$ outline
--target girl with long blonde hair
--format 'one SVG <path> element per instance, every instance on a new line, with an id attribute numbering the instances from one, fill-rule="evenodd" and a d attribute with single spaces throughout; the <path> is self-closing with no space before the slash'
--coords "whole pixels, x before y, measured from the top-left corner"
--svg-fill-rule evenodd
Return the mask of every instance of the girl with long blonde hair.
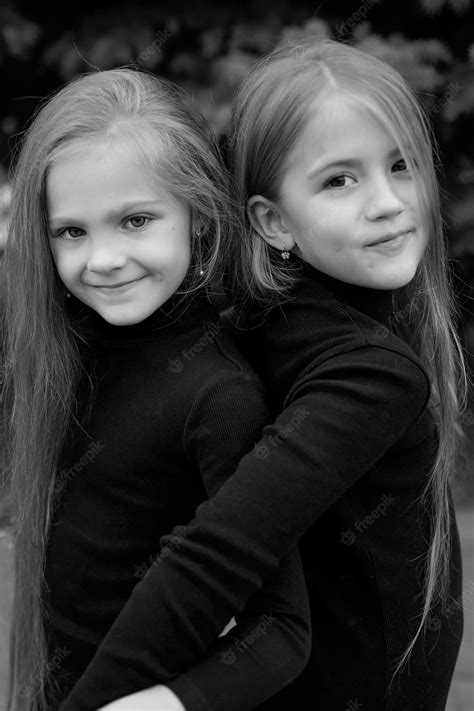
<path id="1" fill-rule="evenodd" d="M 253 708 L 291 681 L 307 662 L 310 636 L 306 590 L 297 551 L 288 556 L 278 573 L 245 609 L 232 591 L 209 613 L 193 615 L 191 621 L 175 611 L 174 593 L 162 606 L 170 611 L 171 628 L 161 629 L 150 617 L 155 596 L 153 572 L 166 563 L 167 555 L 183 543 L 178 533 L 160 554 L 159 538 L 190 518 L 199 502 L 214 494 L 261 433 L 267 413 L 259 380 L 223 331 L 207 293 L 218 272 L 222 247 L 235 227 L 229 206 L 227 179 L 210 128 L 183 91 L 152 75 L 126 68 L 88 74 L 72 81 L 42 106 L 26 132 L 13 175 L 13 202 L 5 258 L 6 298 L 5 403 L 7 411 L 6 471 L 13 504 L 13 537 L 15 549 L 15 589 L 11 635 L 9 711 L 52 711 L 60 706 L 107 639 L 113 664 L 93 663 L 101 682 L 81 697 L 81 708 L 96 709 L 109 702 L 137 708 L 134 693 L 161 683 L 154 709 L 228 708 L 228 695 L 239 710 Z M 119 615 L 133 600 L 134 644 L 120 632 L 106 635 Z M 241 646 L 234 664 L 223 663 L 221 656 L 262 627 L 250 646 Z M 209 675 L 198 686 L 192 666 L 208 657 Z M 199 577 L 200 562 L 185 571 L 191 579 Z M 279 660 L 271 663 L 269 648 L 278 652 Z M 236 625 L 226 625 L 236 613 Z"/>
<path id="2" fill-rule="evenodd" d="M 466 374 L 457 329 L 457 308 L 452 290 L 436 172 L 436 143 L 416 95 L 395 69 L 370 54 L 336 41 L 308 41 L 281 47 L 257 64 L 240 89 L 234 103 L 231 157 L 238 198 L 247 227 L 241 240 L 233 241 L 232 284 L 240 305 L 246 298 L 267 321 L 249 337 L 254 363 L 275 395 L 275 409 L 304 397 L 311 407 L 314 386 L 314 404 L 330 422 L 324 423 L 322 443 L 341 447 L 327 478 L 341 478 L 340 467 L 348 470 L 341 489 L 345 493 L 305 537 L 304 565 L 315 581 L 311 594 L 315 661 L 322 662 L 325 645 L 317 642 L 332 634 L 326 623 L 330 613 L 336 622 L 333 663 L 322 700 L 331 709 L 342 692 L 330 685 L 338 681 L 337 638 L 356 654 L 366 634 L 367 646 L 349 674 L 342 672 L 340 679 L 354 679 L 353 695 L 360 698 L 364 685 L 373 684 L 362 708 L 443 709 L 463 631 L 460 550 L 449 483 L 455 473 L 462 436 L 459 415 L 465 400 Z M 342 587 L 347 566 L 360 586 L 349 586 L 354 593 L 369 581 L 373 587 L 364 603 L 321 602 L 320 576 L 339 569 Z M 341 541 L 329 544 L 335 558 L 320 564 L 309 542 L 321 538 L 326 527 L 338 529 Z M 320 388 L 327 389 L 328 402 L 316 397 Z M 314 484 L 317 490 L 319 471 L 315 465 Z M 396 687 L 390 683 L 404 669 Z"/>

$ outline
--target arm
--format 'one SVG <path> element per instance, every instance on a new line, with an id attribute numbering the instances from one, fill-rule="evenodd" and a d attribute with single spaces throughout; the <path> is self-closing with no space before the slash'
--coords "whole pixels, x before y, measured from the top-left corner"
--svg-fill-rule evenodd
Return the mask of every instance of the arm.
<path id="1" fill-rule="evenodd" d="M 367 472 L 419 417 L 429 399 L 429 382 L 423 370 L 406 356 L 376 346 L 363 346 L 341 356 L 332 357 L 301 378 L 288 397 L 283 411 L 274 424 L 267 426 L 256 448 L 241 460 L 234 475 L 224 483 L 215 496 L 198 507 L 195 518 L 181 533 L 181 542 L 160 565 L 153 565 L 144 581 L 136 586 L 128 603 L 109 632 L 100 648 L 102 673 L 106 675 L 118 658 L 125 659 L 135 634 L 137 617 L 144 608 L 160 635 L 147 635 L 147 642 L 156 657 L 165 661 L 152 667 L 157 678 L 168 680 L 177 676 L 176 659 L 172 657 L 173 641 L 178 638 L 182 643 L 180 669 L 189 669 L 203 656 L 225 624 L 263 584 L 276 569 L 280 558 L 294 546 L 297 539 L 361 477 Z M 75 687 L 63 711 L 81 708 L 73 703 L 83 688 L 101 681 L 85 674 Z M 169 538 L 164 537 L 162 542 L 166 548 Z"/>
<path id="2" fill-rule="evenodd" d="M 188 711 L 206 708 L 230 710 L 229 695 L 237 711 L 249 711 L 280 690 L 300 673 L 308 661 L 310 644 L 310 615 L 305 582 L 298 551 L 294 549 L 285 559 L 264 590 L 257 593 L 237 620 L 232 639 L 220 640 L 207 656 L 206 675 L 192 669 L 182 677 L 176 691 L 184 700 Z M 255 375 L 238 372 L 219 377 L 202 389 L 195 401 L 188 416 L 184 436 L 186 454 L 194 469 L 197 463 L 208 494 L 213 496 L 236 467 L 243 452 L 249 451 L 260 434 L 267 414 Z M 96 708 L 110 700 L 171 678 L 170 673 L 163 677 L 155 669 L 166 662 L 170 649 L 157 654 L 149 645 L 148 636 L 153 635 L 155 647 L 159 646 L 160 636 L 145 608 L 135 620 L 135 638 L 128 641 L 126 650 L 120 647 L 119 627 L 113 627 L 118 643 L 114 648 L 114 661 L 106 670 L 108 676 L 104 678 L 100 648 L 82 678 L 97 679 L 97 686 L 85 686 L 79 697 L 74 690 L 62 708 Z M 109 704 L 110 709 L 141 708 L 139 704 L 159 701 L 148 692 L 143 692 L 144 697 L 133 696 Z M 180 655 L 186 646 L 177 638 L 173 641 L 176 673 L 186 670 L 186 665 L 179 666 Z M 158 692 L 163 709 L 169 707 L 171 691 L 162 689 Z M 233 664 L 227 663 L 232 644 L 236 644 Z M 162 563 L 169 551 L 165 550 L 152 568 Z M 180 538 L 175 538 L 170 549 L 181 544 Z M 201 658 L 207 650 L 203 646 Z"/>
<path id="3" fill-rule="evenodd" d="M 112 702 L 103 707 L 103 711 L 144 711 L 149 708 L 155 711 L 242 711 L 254 709 L 293 680 L 295 666 L 291 661 L 297 647 L 301 649 L 301 659 L 305 662 L 305 649 L 301 645 L 298 618 L 291 619 L 284 611 L 288 608 L 288 596 L 298 594 L 298 556 L 292 555 L 283 561 L 274 579 L 267 582 L 261 594 L 251 599 L 241 615 L 237 617 L 237 624 L 213 644 L 203 660 L 168 684 L 155 686 Z M 262 607 L 273 610 L 269 613 L 259 611 Z"/>
<path id="4" fill-rule="evenodd" d="M 251 711 L 292 681 L 306 665 L 309 655 L 309 646 L 304 646 L 305 640 L 301 633 L 299 616 L 306 603 L 306 588 L 301 592 L 299 555 L 293 553 L 285 557 L 274 576 L 267 580 L 261 592 L 251 598 L 240 615 L 236 615 L 236 625 L 214 643 L 203 660 L 166 685 L 178 696 L 187 711 Z M 291 661 L 296 655 L 300 662 L 299 668 Z M 309 606 L 305 615 L 309 625 Z"/>

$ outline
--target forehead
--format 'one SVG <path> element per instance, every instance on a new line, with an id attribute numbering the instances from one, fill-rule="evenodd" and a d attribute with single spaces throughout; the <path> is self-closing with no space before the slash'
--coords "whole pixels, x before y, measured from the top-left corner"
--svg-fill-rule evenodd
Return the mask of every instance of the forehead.
<path id="1" fill-rule="evenodd" d="M 300 157 L 316 149 L 320 157 L 338 152 L 346 153 L 375 150 L 391 150 L 397 146 L 397 142 L 386 126 L 364 105 L 351 98 L 336 95 L 314 101 L 309 108 L 306 122 L 299 141 Z"/>
<path id="2" fill-rule="evenodd" d="M 378 115 L 375 109 L 369 108 L 351 97 L 336 94 L 321 98 L 309 105 L 304 125 L 291 150 L 286 161 L 285 171 L 310 171 L 317 164 L 348 160 L 359 161 L 381 160 L 390 154 L 401 150 L 401 142 L 395 138 L 395 131 L 391 127 L 391 121 L 386 122 L 382 112 Z"/>
<path id="3" fill-rule="evenodd" d="M 103 140 L 105 141 L 83 142 L 71 145 L 66 151 L 60 153 L 49 168 L 46 180 L 46 192 L 48 212 L 70 208 L 85 207 L 90 210 L 99 209 L 101 204 L 104 208 L 120 199 L 156 199 L 163 191 L 159 179 L 129 147 L 118 141 Z"/>

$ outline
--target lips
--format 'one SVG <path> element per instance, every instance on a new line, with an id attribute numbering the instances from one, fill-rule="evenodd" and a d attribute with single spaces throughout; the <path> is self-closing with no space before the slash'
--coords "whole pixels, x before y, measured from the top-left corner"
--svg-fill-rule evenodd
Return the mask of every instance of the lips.
<path id="1" fill-rule="evenodd" d="M 406 235 L 409 233 L 413 232 L 415 228 L 411 227 L 406 229 L 400 230 L 396 232 L 390 233 L 366 245 L 366 246 L 370 247 L 385 243 L 390 242 L 401 236 Z"/>
<path id="2" fill-rule="evenodd" d="M 128 285 L 132 284 L 144 278 L 145 277 L 140 277 L 135 279 L 113 284 L 109 284 L 105 285 L 97 284 L 97 285 L 88 283 L 90 284 L 87 285 L 94 288 L 105 289 L 109 289 L 111 290 L 119 288 Z"/>

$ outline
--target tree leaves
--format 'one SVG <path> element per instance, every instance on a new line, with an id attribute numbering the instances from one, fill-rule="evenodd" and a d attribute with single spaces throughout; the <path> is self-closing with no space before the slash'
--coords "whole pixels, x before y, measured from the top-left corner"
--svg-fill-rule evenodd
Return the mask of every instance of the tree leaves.
<path id="1" fill-rule="evenodd" d="M 0 8 L 0 78 L 12 89 L 11 72 L 22 72 L 22 89 L 8 98 L 0 118 L 0 146 L 6 148 L 10 136 L 23 127 L 25 103 L 40 93 L 37 84 L 40 77 L 43 93 L 49 93 L 79 73 L 131 64 L 162 75 L 181 85 L 191 93 L 219 136 L 226 131 L 230 114 L 232 97 L 240 82 L 254 62 L 282 42 L 311 36 L 348 41 L 380 57 L 397 68 L 418 91 L 441 143 L 444 164 L 451 190 L 460 200 L 474 202 L 471 181 L 462 181 L 460 175 L 473 175 L 474 149 L 471 133 L 474 108 L 474 45 L 460 47 L 456 39 L 464 26 L 459 25 L 455 35 L 448 33 L 444 17 L 462 17 L 471 7 L 471 0 L 419 0 L 406 17 L 406 33 L 381 31 L 380 0 L 363 0 L 357 5 L 341 0 L 337 10 L 323 4 L 314 15 L 304 10 L 303 0 L 296 8 L 282 0 L 277 4 L 260 0 L 250 15 L 243 0 L 241 10 L 207 0 L 188 12 L 177 4 L 142 0 L 138 8 L 125 3 L 86 12 L 78 1 L 73 6 L 68 29 L 63 18 L 57 21 L 54 14 L 37 14 L 41 19 L 30 19 L 6 0 Z M 440 32 L 429 37 L 426 26 L 437 19 Z M 459 206 L 463 224 L 474 208 Z"/>

